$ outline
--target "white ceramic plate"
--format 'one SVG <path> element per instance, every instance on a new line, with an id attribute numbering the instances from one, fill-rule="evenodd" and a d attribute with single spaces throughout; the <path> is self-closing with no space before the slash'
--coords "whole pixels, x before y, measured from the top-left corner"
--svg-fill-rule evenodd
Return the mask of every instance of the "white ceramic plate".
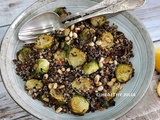
<path id="1" fill-rule="evenodd" d="M 50 108 L 43 107 L 42 103 L 37 100 L 33 100 L 24 90 L 24 82 L 20 78 L 20 77 L 16 75 L 15 71 L 15 67 L 12 61 L 16 57 L 16 53 L 23 45 L 21 41 L 19 41 L 17 35 L 20 28 L 27 20 L 39 13 L 46 11 L 52 11 L 56 8 L 65 6 L 70 11 L 73 13 L 82 10 L 95 4 L 95 2 L 88 0 L 40 0 L 34 4 L 27 9 L 20 15 L 17 18 L 12 24 L 6 33 L 3 40 L 1 51 L 1 60 L 0 58 L 1 66 L 1 72 L 4 84 L 9 93 L 16 102 L 26 110 L 35 116 L 41 119 L 45 119 L 50 120 L 50 119 L 59 120 L 86 120 L 90 119 L 94 120 L 107 119 L 114 119 L 119 117 L 131 109 L 142 97 L 146 91 L 151 81 L 154 69 L 154 58 L 153 45 L 150 37 L 144 26 L 134 16 L 127 12 L 122 12 L 124 13 L 112 15 L 108 17 L 110 22 L 118 25 L 120 31 L 124 32 L 128 39 L 132 40 L 133 44 L 133 50 L 135 57 L 130 61 L 133 63 L 135 70 L 135 75 L 130 81 L 125 84 L 120 97 L 116 97 L 115 102 L 116 100 L 116 105 L 110 108 L 103 111 L 97 111 L 93 113 L 88 113 L 83 116 L 78 116 L 67 114 L 57 114 Z"/>

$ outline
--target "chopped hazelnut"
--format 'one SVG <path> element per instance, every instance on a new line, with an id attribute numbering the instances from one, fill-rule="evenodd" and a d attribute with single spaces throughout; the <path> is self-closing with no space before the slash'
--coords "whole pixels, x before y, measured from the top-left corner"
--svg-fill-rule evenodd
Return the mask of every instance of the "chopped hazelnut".
<path id="1" fill-rule="evenodd" d="M 103 86 L 99 86 L 98 89 L 98 91 L 101 91 L 105 88 Z"/>
<path id="2" fill-rule="evenodd" d="M 62 108 L 60 107 L 56 109 L 56 113 L 60 113 L 62 110 Z"/>

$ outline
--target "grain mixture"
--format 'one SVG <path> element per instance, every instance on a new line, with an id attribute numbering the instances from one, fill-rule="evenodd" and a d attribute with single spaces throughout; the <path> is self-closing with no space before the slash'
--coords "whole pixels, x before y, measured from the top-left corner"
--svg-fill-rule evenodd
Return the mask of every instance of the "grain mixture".
<path id="1" fill-rule="evenodd" d="M 29 95 L 31 95 L 33 99 L 37 99 L 43 102 L 44 106 L 53 108 L 57 113 L 61 112 L 66 113 L 73 113 L 79 115 L 83 115 L 88 112 L 98 110 L 102 110 L 111 106 L 115 105 L 114 99 L 116 95 L 122 88 L 123 83 L 126 83 L 134 74 L 134 70 L 132 64 L 129 60 L 133 56 L 132 46 L 133 48 L 132 42 L 125 37 L 124 33 L 118 30 L 118 26 L 114 24 L 109 26 L 109 21 L 106 21 L 106 16 L 98 16 L 82 22 L 73 25 L 66 29 L 60 29 L 47 34 L 40 35 L 36 40 L 35 44 L 26 44 L 21 50 L 17 52 L 17 59 L 13 60 L 16 66 L 16 71 L 19 76 L 26 82 L 25 89 Z M 55 11 L 61 16 L 66 14 L 62 8 L 59 8 Z"/>

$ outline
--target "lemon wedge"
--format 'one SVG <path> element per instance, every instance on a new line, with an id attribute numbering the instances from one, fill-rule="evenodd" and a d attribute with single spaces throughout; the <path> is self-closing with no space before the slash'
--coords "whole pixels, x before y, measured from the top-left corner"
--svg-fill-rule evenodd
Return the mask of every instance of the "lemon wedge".
<path id="1" fill-rule="evenodd" d="M 160 81 L 157 86 L 157 93 L 159 97 L 160 95 Z"/>
<path id="2" fill-rule="evenodd" d="M 154 47 L 155 51 L 155 67 L 156 71 L 160 73 L 160 46 L 156 46 Z"/>

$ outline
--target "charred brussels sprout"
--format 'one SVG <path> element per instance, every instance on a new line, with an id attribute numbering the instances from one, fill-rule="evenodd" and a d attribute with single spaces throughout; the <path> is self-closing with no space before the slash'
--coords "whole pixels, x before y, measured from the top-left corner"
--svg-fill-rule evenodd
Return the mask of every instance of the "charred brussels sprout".
<path id="1" fill-rule="evenodd" d="M 38 90 L 42 88 L 43 87 L 43 83 L 39 80 L 33 79 L 31 79 L 27 81 L 25 85 L 25 86 L 27 90 L 31 90 L 35 89 Z"/>
<path id="2" fill-rule="evenodd" d="M 68 57 L 68 61 L 70 65 L 74 67 L 74 68 L 78 66 L 83 65 L 86 60 L 86 54 L 80 50 L 76 48 L 72 48 L 69 53 Z"/>
<path id="3" fill-rule="evenodd" d="M 83 69 L 86 74 L 91 74 L 95 72 L 99 69 L 99 66 L 97 62 L 96 61 L 92 61 L 88 63 L 83 66 Z"/>
<path id="4" fill-rule="evenodd" d="M 49 64 L 50 64 L 47 59 L 39 59 L 35 62 L 37 63 L 33 66 L 35 67 L 36 65 L 35 72 L 37 73 L 44 74 L 48 72 L 49 68 Z"/>
<path id="5" fill-rule="evenodd" d="M 49 35 L 41 34 L 43 35 L 40 35 L 37 39 L 35 43 L 35 46 L 33 46 L 37 49 L 45 49 L 49 48 L 53 45 L 54 39 L 54 37 Z"/>
<path id="6" fill-rule="evenodd" d="M 81 40 L 85 41 L 89 41 L 90 35 L 91 37 L 90 30 L 87 28 L 85 28 L 80 34 L 79 36 Z"/>
<path id="7" fill-rule="evenodd" d="M 60 7 L 54 10 L 55 14 L 56 13 L 61 17 L 66 17 L 68 14 L 65 9 L 65 7 Z"/>
<path id="8" fill-rule="evenodd" d="M 76 90 L 78 93 L 82 90 L 82 91 L 86 91 L 90 90 L 91 86 L 91 80 L 88 78 L 78 78 L 74 80 L 71 84 L 72 84 L 72 88 Z"/>
<path id="9" fill-rule="evenodd" d="M 57 51 L 54 55 L 54 59 L 58 60 L 63 59 L 67 58 L 66 57 L 66 51 Z"/>
<path id="10" fill-rule="evenodd" d="M 115 74 L 116 72 L 116 77 L 118 81 L 124 83 L 122 82 L 127 82 L 132 76 L 133 72 L 133 68 L 130 66 L 126 64 L 122 64 L 118 65 L 118 67 L 116 69 Z"/>
<path id="11" fill-rule="evenodd" d="M 102 15 L 100 16 L 92 17 L 90 20 L 91 24 L 96 27 L 99 26 L 105 25 L 104 24 L 106 21 L 106 17 Z"/>
<path id="12" fill-rule="evenodd" d="M 105 32 L 107 33 L 103 33 L 102 36 L 97 40 L 101 42 L 100 46 L 103 48 L 109 48 L 113 46 L 114 44 L 114 40 L 113 42 L 114 38 L 113 35 L 109 32 Z"/>
<path id="13" fill-rule="evenodd" d="M 89 104 L 85 98 L 81 96 L 75 95 L 77 96 L 73 96 L 70 103 L 72 112 L 76 113 L 77 114 L 82 115 L 86 113 L 87 112 L 89 108 Z"/>
<path id="14" fill-rule="evenodd" d="M 50 94 L 53 99 L 56 100 L 57 103 L 60 104 L 64 103 L 65 101 L 63 95 L 63 93 L 59 91 L 56 91 L 53 87 L 50 91 Z"/>
<path id="15" fill-rule="evenodd" d="M 107 95 L 105 99 L 105 100 L 109 101 L 113 99 L 114 97 L 115 99 L 116 94 L 122 89 L 122 85 L 119 83 L 114 83 L 112 87 L 107 91 Z"/>
<path id="16" fill-rule="evenodd" d="M 24 48 L 19 51 L 17 56 L 20 61 L 23 62 L 27 61 L 29 58 L 29 54 L 33 51 L 29 48 L 24 47 Z"/>

